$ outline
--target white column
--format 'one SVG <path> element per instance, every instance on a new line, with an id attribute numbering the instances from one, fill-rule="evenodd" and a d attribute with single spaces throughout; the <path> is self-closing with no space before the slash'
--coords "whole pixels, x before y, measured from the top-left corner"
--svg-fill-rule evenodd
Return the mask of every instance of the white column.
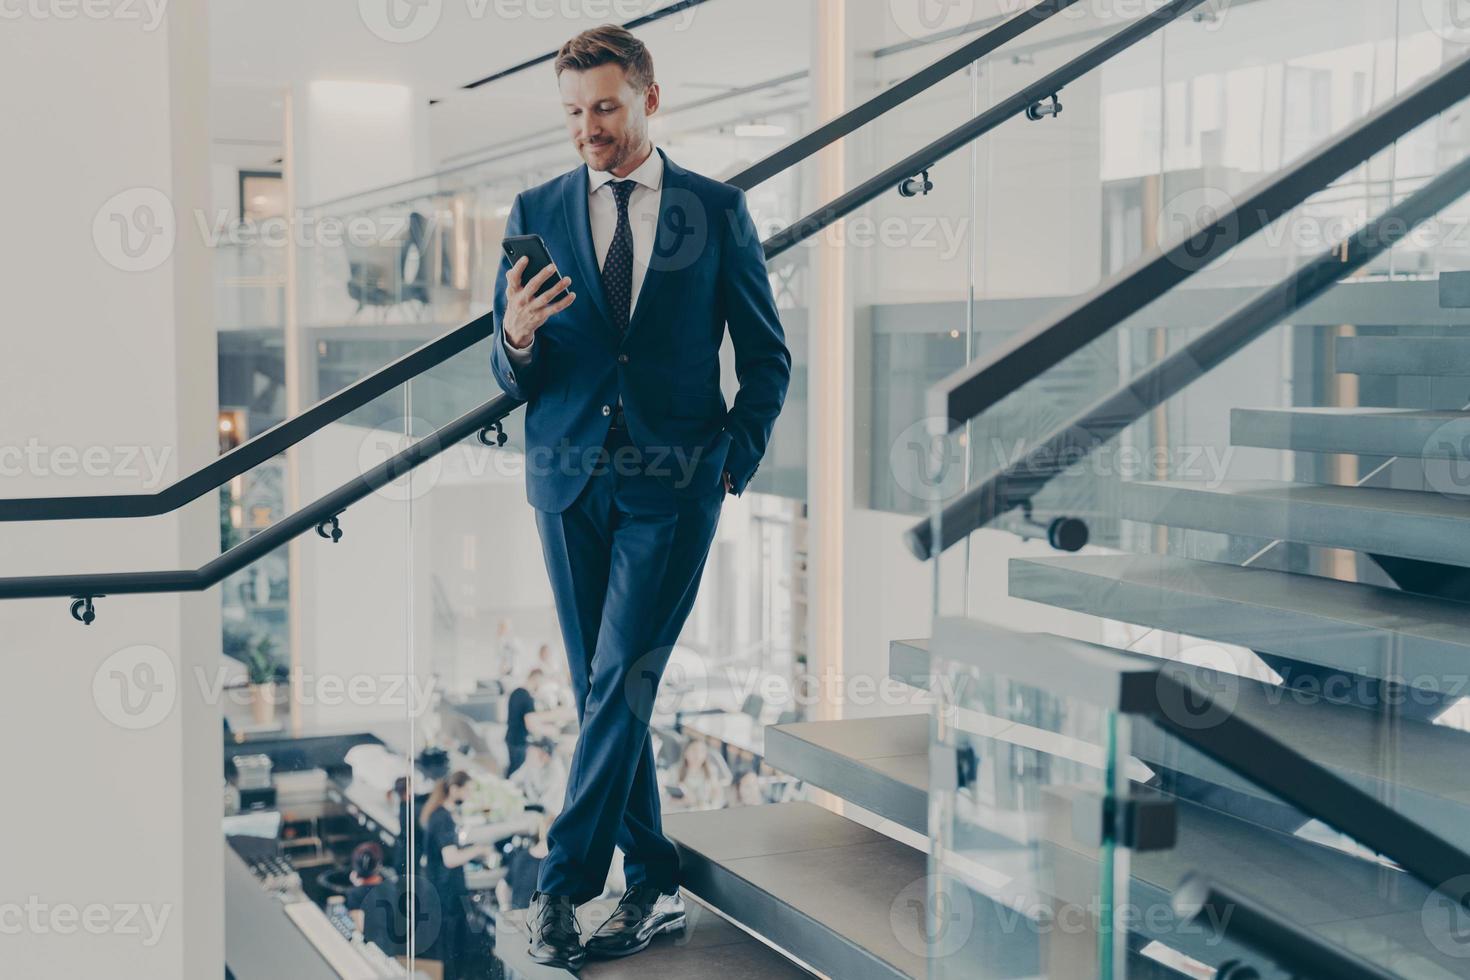
<path id="1" fill-rule="evenodd" d="M 0 356 L 0 491 L 6 497 L 155 491 L 215 457 L 216 365 L 209 256 L 193 215 L 208 206 L 208 33 L 203 0 L 176 0 L 169 4 L 7 5 L 0 14 L 0 91 L 5 92 L 6 156 L 0 260 L 7 287 Z M 218 593 L 188 595 L 119 596 L 98 600 L 99 621 L 87 628 L 68 618 L 66 598 L 0 602 L 0 650 L 9 678 L 0 689 L 0 742 L 4 747 L 6 845 L 0 857 L 0 940 L 7 976 L 129 976 L 185 980 L 222 975 L 221 708 L 208 693 L 220 647 Z M 181 511 L 155 519 L 1 526 L 0 576 L 198 567 L 219 551 L 218 502 L 212 494 Z"/>
<path id="2" fill-rule="evenodd" d="M 809 668 L 818 677 L 841 677 L 844 672 L 844 565 L 847 507 L 851 496 L 850 331 L 853 324 L 840 222 L 812 246 L 808 383 L 808 480 L 810 577 Z M 812 99 L 813 126 L 839 115 L 848 107 L 850 54 L 847 27 L 849 14 L 844 0 L 818 0 L 813 12 Z M 846 190 L 845 141 L 830 146 L 816 157 L 814 197 L 815 202 L 828 202 Z M 816 705 L 816 719 L 841 718 L 843 705 L 824 699 Z"/>
<path id="3" fill-rule="evenodd" d="M 431 509 L 424 497 L 413 514 L 420 525 L 411 529 L 407 483 L 370 495 L 343 515 L 344 538 L 335 545 L 312 534 L 291 544 L 291 590 L 293 723 L 297 732 L 368 725 L 406 725 L 406 689 L 411 631 L 420 636 L 417 670 L 425 676 L 432 665 L 427 642 L 432 619 L 424 546 Z M 319 244 L 314 222 L 326 215 L 346 216 L 348 209 L 314 206 L 421 176 L 428 171 L 427 97 L 401 84 L 317 79 L 299 84 L 290 91 L 286 170 L 289 196 L 298 225 L 287 324 L 288 414 L 295 414 L 330 392 L 317 391 L 312 330 L 330 328 L 312 302 L 321 276 L 346 273 L 342 250 Z M 289 454 L 288 508 L 295 511 L 405 447 L 403 416 L 412 411 L 401 388 L 377 404 L 394 403 L 393 419 L 379 432 L 348 424 L 332 424 Z M 439 469 L 434 462 L 413 476 L 414 487 L 427 494 Z M 373 196 L 383 205 L 400 197 L 392 192 Z"/>

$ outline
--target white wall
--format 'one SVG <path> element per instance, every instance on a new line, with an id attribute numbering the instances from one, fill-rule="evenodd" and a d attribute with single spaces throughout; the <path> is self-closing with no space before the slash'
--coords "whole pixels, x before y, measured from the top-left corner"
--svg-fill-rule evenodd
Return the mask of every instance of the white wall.
<path id="1" fill-rule="evenodd" d="M 417 176 L 428 168 L 426 98 L 408 86 L 378 82 L 314 80 L 297 87 L 295 146 L 298 160 L 296 198 L 299 206 L 307 206 Z"/>
<path id="2" fill-rule="evenodd" d="M 6 271 L 7 307 L 0 338 L 0 494 L 14 496 L 151 491 L 214 457 L 215 357 L 208 259 L 186 216 L 208 203 L 207 30 L 202 0 L 175 0 L 161 23 L 149 24 L 148 4 L 103 10 L 85 4 L 74 19 L 40 18 L 29 4 L 0 33 L 0 91 L 5 92 L 6 155 L 0 264 Z M 98 623 L 88 628 L 70 621 L 66 599 L 0 602 L 0 651 L 10 672 L 0 697 L 0 742 L 7 785 L 6 846 L 0 853 L 0 925 L 7 976 L 218 977 L 222 962 L 219 706 L 206 703 L 195 671 L 212 671 L 219 649 L 218 595 L 205 595 L 103 598 Z M 5 526 L 0 575 L 196 567 L 218 551 L 217 505 L 212 497 L 168 517 L 125 522 Z M 143 238 L 137 228 L 171 228 L 170 208 L 186 233 Z M 143 471 L 144 452 L 165 463 L 157 481 Z M 123 249 L 120 222 L 132 223 L 133 256 Z"/>
<path id="3" fill-rule="evenodd" d="M 431 609 L 423 563 L 428 552 L 423 513 L 412 501 L 413 488 L 406 482 L 385 487 L 352 506 L 341 518 L 343 538 L 335 543 L 311 533 L 300 539 L 301 571 L 296 609 L 301 646 L 297 659 L 302 674 L 296 709 L 302 732 L 382 726 L 405 726 L 409 710 L 407 680 L 429 675 L 426 638 Z M 408 445 L 391 427 L 371 429 L 336 423 L 314 434 L 299 450 L 303 507 L 354 478 Z M 413 473 L 414 487 L 433 477 L 432 467 Z"/>

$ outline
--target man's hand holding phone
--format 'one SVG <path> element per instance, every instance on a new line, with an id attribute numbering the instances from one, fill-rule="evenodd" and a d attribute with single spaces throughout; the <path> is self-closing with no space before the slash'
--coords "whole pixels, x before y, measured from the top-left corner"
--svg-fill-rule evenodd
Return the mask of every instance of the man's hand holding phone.
<path id="1" fill-rule="evenodd" d="M 523 255 L 508 271 L 506 279 L 506 305 L 503 326 L 506 341 L 511 347 L 521 350 L 531 347 L 536 331 L 552 316 L 568 308 L 576 298 L 576 294 L 567 290 L 571 283 L 570 277 L 565 277 L 544 292 L 539 292 L 557 271 L 554 265 L 548 264 L 527 282 L 523 284 L 521 280 L 530 260 Z"/>

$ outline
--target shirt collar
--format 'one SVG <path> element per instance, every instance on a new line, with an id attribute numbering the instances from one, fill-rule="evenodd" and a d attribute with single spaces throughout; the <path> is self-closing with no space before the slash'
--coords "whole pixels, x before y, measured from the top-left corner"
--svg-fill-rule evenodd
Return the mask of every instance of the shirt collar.
<path id="1" fill-rule="evenodd" d="M 661 153 L 656 146 L 646 160 L 625 179 L 629 180 L 655 191 L 661 188 L 664 171 L 664 161 Z M 589 168 L 589 194 L 595 193 L 606 184 L 618 178 L 611 171 L 594 171 Z"/>

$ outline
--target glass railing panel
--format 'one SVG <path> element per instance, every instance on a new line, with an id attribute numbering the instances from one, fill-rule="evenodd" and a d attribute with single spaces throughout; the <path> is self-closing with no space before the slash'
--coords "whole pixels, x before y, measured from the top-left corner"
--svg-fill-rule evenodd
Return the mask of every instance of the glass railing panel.
<path id="1" fill-rule="evenodd" d="M 935 685 L 931 818 L 935 831 L 929 886 L 930 977 L 1086 977 L 1211 976 L 1232 964 L 1277 976 L 1271 957 L 1231 924 L 1231 907 L 1204 921 L 1185 916 L 1178 903 L 1181 885 L 1191 876 L 1205 876 L 1328 949 L 1399 976 L 1446 978 L 1462 975 L 1464 954 L 1453 881 L 1426 884 L 1374 850 L 1410 854 L 1406 838 L 1363 805 L 1343 820 L 1376 837 L 1373 848 L 1338 828 L 1304 778 L 1284 781 L 1284 798 L 1251 779 L 1256 771 L 1271 779 L 1299 764 L 1294 743 L 1264 760 L 1248 759 L 1235 769 L 1213 760 L 1200 747 L 1222 709 L 1253 725 L 1271 724 L 1251 705 L 1250 685 L 1195 667 L 1139 657 L 1128 670 L 1158 668 L 1201 693 L 1186 700 L 1164 695 L 1169 680 L 1156 681 L 1157 701 L 1140 687 L 1129 698 L 1138 714 L 1113 714 L 1106 709 L 1123 675 L 1095 679 L 1095 691 L 1063 696 L 1082 685 L 1063 662 L 1045 684 L 1016 682 L 1003 664 L 1013 657 L 1019 667 L 1053 637 L 984 631 L 984 656 L 939 640 L 932 642 L 930 683 Z"/>
<path id="2" fill-rule="evenodd" d="M 1132 855 L 1103 832 L 1102 816 L 1136 775 L 1127 756 L 1117 748 L 1128 743 L 1129 719 L 1079 699 L 1063 696 L 979 668 L 959 651 L 932 642 L 928 679 L 934 699 L 930 775 L 930 876 L 927 889 L 928 978 L 1104 978 L 1128 976 L 1127 891 Z M 1005 634 L 995 633 L 989 643 L 1012 642 Z"/>
<path id="3" fill-rule="evenodd" d="M 225 774 L 223 833 L 249 875 L 227 893 L 226 927 L 232 951 L 273 942 L 269 916 L 281 916 L 281 929 L 303 932 L 344 970 L 367 976 L 409 976 L 414 941 L 426 952 L 437 922 L 415 895 L 410 873 L 421 848 L 405 799 L 427 797 L 436 760 L 420 757 L 419 694 L 428 688 L 414 662 L 417 629 L 405 584 L 411 569 L 410 513 L 404 496 L 389 485 L 353 504 L 338 518 L 261 558 L 220 584 L 226 670 L 222 674 Z M 220 490 L 221 548 L 241 547 L 284 517 L 372 467 L 374 446 L 406 445 L 407 389 L 400 387 L 369 405 L 375 424 L 332 423 L 289 452 Z"/>
<path id="4" fill-rule="evenodd" d="M 1448 541 L 1463 518 L 1467 363 L 1457 338 L 1465 320 L 1455 269 L 1464 268 L 1466 245 L 1447 232 L 1467 208 L 1470 165 L 1457 125 L 1463 101 L 1418 127 L 1359 170 L 1390 173 L 1407 151 L 1436 161 L 1432 174 L 1360 198 L 1349 216 L 1299 207 L 1261 231 L 1258 240 L 1291 243 L 1244 278 L 1276 266 L 1286 287 L 1274 292 L 1221 277 L 1170 291 L 949 436 L 950 458 L 974 452 L 974 483 L 1031 503 L 1030 521 L 1016 508 L 935 562 L 936 607 L 1026 632 L 1054 632 L 1175 663 L 1249 722 L 1359 791 L 1398 825 L 1392 842 L 1430 835 L 1463 852 L 1469 849 L 1457 768 L 1440 763 L 1464 751 L 1463 657 L 1444 641 L 1461 633 L 1469 609 L 1456 585 L 1464 558 Z M 1372 843 L 1331 830 L 1334 816 L 1283 803 L 1241 776 L 1157 733 L 1134 731 L 1131 752 L 1150 772 L 1137 781 L 1173 795 L 1180 803 L 1180 842 L 1169 854 L 1134 856 L 1134 904 L 1164 903 L 1186 870 L 1221 876 L 1340 947 L 1403 976 L 1452 976 L 1464 971 L 1448 903 L 1390 863 L 1373 857 Z M 1210 946 L 1166 918 L 1156 929 L 1134 929 L 1133 950 L 1217 966 L 1233 949 Z M 1089 408 L 1088 398 L 1060 398 L 1058 377 L 1088 377 L 1101 388 L 1136 385 L 1087 420 L 1101 444 L 1048 442 L 1061 426 Z M 1088 533 L 1080 554 L 1048 544 L 1045 531 L 1056 517 L 1078 519 Z M 1224 274 L 1235 261 L 1230 251 L 1208 269 Z M 1302 293 L 1316 269 L 1325 290 Z M 987 479 L 1016 462 L 1003 485 Z M 1250 854 L 1239 873 L 1228 864 Z"/>
<path id="5" fill-rule="evenodd" d="M 973 277 L 976 298 L 971 332 L 946 345 L 939 331 L 927 331 L 928 345 L 940 360 L 929 369 L 937 376 L 1000 348 L 1013 336 L 1126 266 L 1148 250 L 1228 211 L 1244 189 L 1304 153 L 1300 132 L 1339 131 L 1403 88 L 1394 79 L 1397 20 L 1382 4 L 1353 4 L 1332 10 L 1333 28 L 1295 46 L 1286 42 L 1307 30 L 1297 8 L 1265 1 L 1219 8 L 1213 5 L 1175 21 L 1069 87 L 1070 106 L 1082 111 L 1039 122 L 1013 121 L 979 144 L 980 153 L 1013 160 L 1008 167 L 982 162 L 976 190 L 984 235 L 977 237 Z M 1140 329 L 1121 344 L 1116 337 L 1090 345 L 1036 381 L 1032 395 L 995 407 L 981 427 L 956 434 L 976 452 L 990 456 L 971 468 L 977 476 L 1023 445 L 1006 433 L 1047 430 L 1102 395 L 1168 346 L 1162 336 Z M 1298 240 L 1287 232 L 1305 226 L 1350 229 L 1360 214 L 1383 208 L 1395 154 L 1385 153 L 1313 197 L 1298 210 L 1305 221 L 1277 224 L 1190 279 L 1183 290 L 1267 282 L 1302 262 L 1327 243 Z M 1271 140 L 1262 136 L 1265 116 L 1281 121 L 1293 112 L 1307 112 L 1316 128 L 1288 125 Z M 1287 79 L 1313 65 L 1319 99 L 1298 98 Z M 1047 192 L 1047 187 L 1067 187 L 1067 196 Z M 1228 54 L 1250 50 L 1248 60 Z M 1259 38 L 1272 38 L 1263 54 Z M 1056 167 L 1053 181 L 1039 178 Z M 963 465 L 950 468 L 962 480 Z"/>
<path id="6" fill-rule="evenodd" d="M 1175 841 L 1168 849 L 1131 854 L 1129 945 L 1140 959 L 1184 972 L 1217 970 L 1232 959 L 1272 976 L 1273 962 L 1231 930 L 1226 914 L 1205 921 L 1182 919 L 1174 900 L 1186 875 L 1205 875 L 1333 950 L 1394 976 L 1448 979 L 1463 976 L 1466 947 L 1460 924 L 1463 913 L 1453 898 L 1434 889 L 1457 884 L 1436 879 L 1432 887 L 1317 816 L 1208 759 L 1183 741 L 1163 734 L 1150 721 L 1135 720 L 1130 765 L 1139 769 L 1136 781 L 1174 806 Z M 1239 695 L 1233 710 L 1237 717 L 1270 723 L 1263 715 L 1244 706 L 1254 701 L 1252 682 L 1228 679 L 1213 669 L 1184 668 L 1192 682 L 1227 706 Z M 1290 694 L 1277 711 L 1308 712 L 1312 708 Z M 1405 845 L 1409 834 L 1385 834 L 1381 847 Z M 1293 749 L 1306 748 L 1308 741 L 1288 740 Z M 1271 729 L 1279 738 L 1284 730 L 1276 724 Z"/>

